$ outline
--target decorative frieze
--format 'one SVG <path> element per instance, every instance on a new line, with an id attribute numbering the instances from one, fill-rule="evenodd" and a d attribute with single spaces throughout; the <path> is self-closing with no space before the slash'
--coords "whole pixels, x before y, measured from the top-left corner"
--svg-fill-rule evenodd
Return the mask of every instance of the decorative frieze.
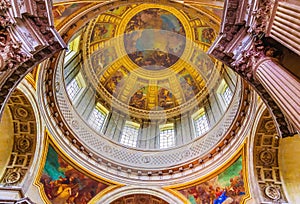
<path id="1" fill-rule="evenodd" d="M 253 151 L 255 174 L 260 190 L 261 198 L 260 196 L 261 203 L 287 203 L 284 193 L 280 172 L 278 160 L 279 140 L 274 122 L 269 112 L 266 109 L 261 118 L 256 131 L 254 142 L 254 147 Z"/>
<path id="2" fill-rule="evenodd" d="M 3 176 L 0 180 L 0 185 L 9 186 L 16 186 L 22 182 L 31 164 L 35 150 L 36 138 L 37 131 L 36 122 L 33 110 L 28 100 L 23 93 L 18 90 L 15 90 L 10 99 L 8 103 L 9 108 L 13 119 L 14 144 L 11 155 Z"/>

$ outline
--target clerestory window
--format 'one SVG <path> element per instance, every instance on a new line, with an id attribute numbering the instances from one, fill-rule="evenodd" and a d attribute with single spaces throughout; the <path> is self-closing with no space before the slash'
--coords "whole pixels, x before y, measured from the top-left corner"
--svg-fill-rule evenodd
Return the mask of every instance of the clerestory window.
<path id="1" fill-rule="evenodd" d="M 160 132 L 160 139 L 159 141 L 160 149 L 167 148 L 171 148 L 169 147 L 175 146 L 175 136 L 174 125 L 172 122 L 171 124 L 167 124 L 159 126 Z"/>

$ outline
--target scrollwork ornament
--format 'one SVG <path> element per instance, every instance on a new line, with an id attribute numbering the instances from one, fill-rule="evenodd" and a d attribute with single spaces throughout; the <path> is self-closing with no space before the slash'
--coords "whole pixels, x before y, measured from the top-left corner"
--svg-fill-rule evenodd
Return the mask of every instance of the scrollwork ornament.
<path id="1" fill-rule="evenodd" d="M 58 92 L 59 92 L 60 88 L 60 82 L 56 81 L 55 84 L 55 91 Z"/>
<path id="2" fill-rule="evenodd" d="M 76 120 L 74 120 L 71 122 L 73 127 L 78 130 L 79 128 L 79 122 Z"/>
<path id="3" fill-rule="evenodd" d="M 189 150 L 186 150 L 182 152 L 181 157 L 182 159 L 186 159 L 190 157 L 191 153 Z"/>
<path id="4" fill-rule="evenodd" d="M 4 11 L 5 10 L 9 8 L 10 7 L 11 7 L 10 1 L 8 0 L 0 0 L 0 10 Z"/>
<path id="5" fill-rule="evenodd" d="M 239 60 L 233 63 L 232 64 L 236 71 L 242 75 L 250 82 L 254 81 L 253 80 L 253 69 L 259 60 L 260 59 L 263 57 L 263 53 L 264 47 L 262 40 L 256 40 L 258 41 L 254 42 L 252 49 L 251 49 L 242 53 L 242 58 Z"/>
<path id="6" fill-rule="evenodd" d="M 259 154 L 259 158 L 264 164 L 268 165 L 272 164 L 274 160 L 274 156 L 272 152 L 269 150 L 265 150 L 263 151 Z"/>
<path id="7" fill-rule="evenodd" d="M 274 130 L 276 127 L 273 121 L 269 121 L 265 123 L 265 128 L 267 131 Z"/>
<path id="8" fill-rule="evenodd" d="M 142 162 L 145 163 L 150 163 L 151 159 L 151 157 L 149 156 L 143 156 L 142 158 Z"/>
<path id="9" fill-rule="evenodd" d="M 112 148 L 110 146 L 106 145 L 103 147 L 103 151 L 110 154 L 111 152 L 112 154 Z"/>
<path id="10" fill-rule="evenodd" d="M 32 146 L 32 142 L 29 138 L 25 137 L 22 137 L 18 139 L 16 143 L 17 143 L 17 149 L 22 152 L 28 152 Z"/>
<path id="11" fill-rule="evenodd" d="M 29 114 L 25 107 L 18 107 L 16 110 L 16 115 L 17 113 L 18 117 L 25 119 L 27 118 Z"/>
<path id="12" fill-rule="evenodd" d="M 9 184 L 13 184 L 18 182 L 20 180 L 21 176 L 22 175 L 18 172 L 13 171 L 13 172 L 8 173 L 5 178 L 5 183 Z"/>
<path id="13" fill-rule="evenodd" d="M 274 201 L 276 201 L 280 199 L 281 195 L 280 191 L 275 187 L 273 186 L 267 186 L 264 190 L 266 196 Z"/>
<path id="14" fill-rule="evenodd" d="M 265 33 L 267 28 L 267 25 L 269 21 L 271 15 L 272 5 L 274 4 L 272 1 L 268 0 L 262 0 L 259 5 L 259 9 L 253 12 L 254 17 L 255 15 L 256 21 L 254 28 L 253 28 L 256 35 L 260 35 L 261 33 Z"/>
<path id="15" fill-rule="evenodd" d="M 220 128 L 215 135 L 216 138 L 221 138 L 223 136 L 224 130 L 223 128 Z"/>
<path id="16" fill-rule="evenodd" d="M 2 64 L 0 67 L 0 71 L 4 71 L 8 69 L 16 68 L 17 66 L 18 65 L 23 62 L 26 61 L 27 57 L 26 54 L 21 51 L 21 43 L 17 42 L 13 42 L 13 41 L 9 33 L 9 32 L 0 30 L 0 54 L 3 62 L 0 64 Z M 1 14 L 0 16 L 0 24 L 2 25 L 3 22 L 1 22 Z"/>

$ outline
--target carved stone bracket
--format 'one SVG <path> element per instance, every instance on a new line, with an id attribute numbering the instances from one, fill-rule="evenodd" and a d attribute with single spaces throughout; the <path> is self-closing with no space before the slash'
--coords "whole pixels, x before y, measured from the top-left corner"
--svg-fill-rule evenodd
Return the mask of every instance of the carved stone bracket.
<path id="1" fill-rule="evenodd" d="M 13 40 L 10 32 L 9 29 L 12 25 L 11 18 L 9 14 L 9 8 L 11 8 L 11 3 L 7 0 L 2 0 L 0 3 L 0 9 L 1 7 L 0 14 L 0 71 L 2 72 L 8 69 L 12 69 L 15 65 L 25 61 L 26 57 L 21 51 L 21 47 L 20 43 L 16 42 Z"/>
<path id="2" fill-rule="evenodd" d="M 27 73 L 31 71 L 34 66 L 52 55 L 59 50 L 63 49 L 65 45 L 57 32 L 53 27 L 53 21 L 51 12 L 51 4 L 50 0 L 1 0 L 0 3 L 0 79 L 0 114 L 2 113 L 4 105 L 16 85 Z"/>
<path id="3" fill-rule="evenodd" d="M 257 36 L 262 35 L 263 35 L 267 32 L 269 21 L 270 23 L 271 14 L 275 4 L 275 2 L 270 0 L 260 0 L 258 4 L 257 10 L 253 10 L 252 13 L 252 14 L 255 18 L 255 20 L 251 27 L 252 27 L 253 31 L 253 33 L 257 35 Z"/>

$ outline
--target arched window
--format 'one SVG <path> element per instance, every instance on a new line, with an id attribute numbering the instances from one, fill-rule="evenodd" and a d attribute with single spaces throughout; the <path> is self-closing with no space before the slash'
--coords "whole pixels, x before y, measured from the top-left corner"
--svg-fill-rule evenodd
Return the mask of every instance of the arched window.
<path id="1" fill-rule="evenodd" d="M 90 115 L 88 119 L 88 122 L 91 127 L 95 130 L 99 132 L 103 130 L 102 129 L 105 123 L 107 116 L 109 112 L 108 110 L 99 103 L 97 103 Z"/>
<path id="2" fill-rule="evenodd" d="M 81 72 L 79 72 L 74 79 L 72 79 L 70 83 L 67 86 L 67 92 L 72 102 L 74 102 L 75 99 L 79 96 L 81 91 L 85 86 L 85 82 L 82 76 Z"/>
<path id="3" fill-rule="evenodd" d="M 194 129 L 195 131 L 196 137 L 200 136 L 209 130 L 209 122 L 205 112 L 204 108 L 202 108 L 196 112 L 192 117 L 194 125 Z"/>
<path id="4" fill-rule="evenodd" d="M 171 147 L 175 145 L 175 137 L 174 124 L 172 123 L 170 124 L 161 125 L 159 126 L 160 132 L 160 138 L 159 143 L 160 149 L 167 148 Z"/>
<path id="5" fill-rule="evenodd" d="M 224 79 L 221 82 L 221 83 L 217 91 L 219 96 L 219 99 L 224 109 L 226 109 L 230 103 L 232 98 L 233 94 L 230 88 Z"/>
<path id="6" fill-rule="evenodd" d="M 126 121 L 123 129 L 121 135 L 120 143 L 131 147 L 136 147 L 137 145 L 137 141 L 139 133 L 140 124 L 129 121 Z"/>

